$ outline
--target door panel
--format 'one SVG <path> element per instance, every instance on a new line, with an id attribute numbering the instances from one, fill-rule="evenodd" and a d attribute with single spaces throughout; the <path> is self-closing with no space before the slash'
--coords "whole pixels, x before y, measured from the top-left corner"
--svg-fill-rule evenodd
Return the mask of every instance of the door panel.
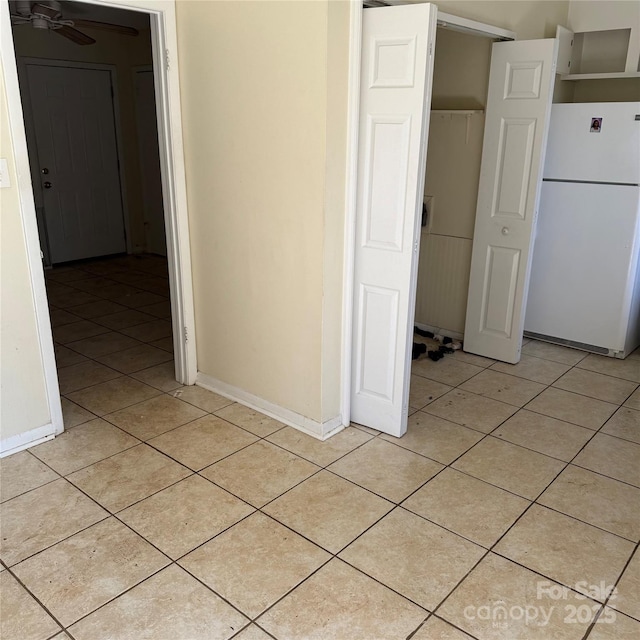
<path id="1" fill-rule="evenodd" d="M 27 74 L 40 174 L 44 212 L 51 260 L 52 264 L 86 258 L 125 252 L 126 248 L 121 188 L 119 174 L 111 80 L 109 71 L 27 64 Z"/>
<path id="2" fill-rule="evenodd" d="M 555 39 L 505 42 L 493 44 L 482 160 L 474 236 L 464 341 L 465 351 L 512 363 L 519 362 L 532 253 L 555 74 L 557 43 Z"/>
<path id="3" fill-rule="evenodd" d="M 353 363 L 351 406 L 351 420 L 399 437 L 406 431 L 416 284 L 420 221 L 424 184 L 426 148 L 433 62 L 432 49 L 435 38 L 436 7 L 428 4 L 364 9 L 363 32 L 355 261 Z"/>
<path id="4" fill-rule="evenodd" d="M 492 208 L 492 217 L 499 216 L 515 217 L 524 220 L 526 216 L 527 190 L 531 166 L 532 152 L 536 122 L 532 119 L 503 119 L 501 123 L 499 155 L 497 165 L 498 188 L 496 192 L 497 202 Z"/>
<path id="5" fill-rule="evenodd" d="M 398 291 L 360 284 L 359 297 L 361 307 L 358 314 L 361 319 L 361 326 L 359 351 L 369 356 L 360 360 L 360 366 L 356 373 L 356 387 L 358 393 L 376 397 L 388 402 L 393 402 L 394 370 L 388 365 L 394 361 L 395 338 L 397 331 L 398 307 Z"/>

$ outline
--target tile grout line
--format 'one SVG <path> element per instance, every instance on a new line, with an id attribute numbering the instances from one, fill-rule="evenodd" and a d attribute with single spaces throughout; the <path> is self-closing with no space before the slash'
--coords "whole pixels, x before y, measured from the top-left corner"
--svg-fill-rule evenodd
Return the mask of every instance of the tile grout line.
<path id="1" fill-rule="evenodd" d="M 571 463 L 571 461 L 565 464 L 565 465 L 540 493 L 525 509 L 498 539 L 494 543 L 483 556 L 441 602 L 434 611 L 434 614 L 461 585 L 464 581 L 481 562 L 492 553 L 527 570 L 542 576 L 557 584 L 566 586 L 573 591 L 576 591 L 569 585 L 564 585 L 563 581 L 558 581 L 550 577 L 507 557 L 500 554 L 493 549 L 500 543 L 532 507 L 535 504 L 542 507 L 537 501 L 556 480 L 561 474 Z M 597 431 L 583 446 L 573 459 L 579 455 L 579 454 L 595 436 Z M 561 514 L 568 518 L 576 519 L 566 514 Z M 624 572 L 624 568 L 618 578 L 618 581 Z M 603 608 L 604 604 L 598 602 Z M 627 562 L 631 560 L 631 556 Z"/>
<path id="2" fill-rule="evenodd" d="M 209 590 L 226 602 L 245 617 L 249 617 L 218 593 L 195 576 L 182 566 L 178 564 L 178 561 L 196 549 L 194 548 L 185 554 L 174 560 L 147 538 L 133 528 L 119 517 L 118 514 L 140 502 L 169 488 L 188 478 L 199 475 L 196 471 L 183 478 L 116 512 L 112 512 L 82 489 L 78 487 L 63 477 L 70 484 L 105 511 L 108 515 L 104 518 L 61 540 L 29 556 L 31 558 L 76 535 L 87 530 L 96 525 L 107 520 L 112 517 L 122 524 L 145 542 L 150 545 L 170 561 L 165 565 L 150 575 L 110 599 L 98 607 L 72 623 L 69 627 L 73 625 L 97 611 L 121 596 L 174 564 L 179 567 L 205 586 Z M 202 546 L 249 517 L 256 512 L 255 507 L 243 501 L 254 510 L 239 520 L 227 527 L 205 542 L 197 546 Z M 35 598 L 35 595 L 24 585 L 23 585 L 29 594 Z M 210 482 L 206 477 L 198 476 Z M 27 559 L 26 558 L 15 565 L 17 565 Z M 66 631 L 68 627 L 61 626 Z"/>
<path id="3" fill-rule="evenodd" d="M 563 467 L 549 483 L 532 502 L 531 500 L 530 503 L 520 515 L 494 543 L 480 559 L 469 571 L 457 584 L 449 593 L 440 603 L 435 609 L 433 613 L 437 613 L 437 611 L 446 601 L 460 586 L 464 581 L 479 564 L 491 553 L 496 553 L 493 551 L 493 550 L 498 543 L 508 534 L 511 530 L 523 517 L 531 508 L 533 504 L 537 504 L 540 506 L 544 506 L 539 504 L 537 501 L 542 495 L 560 475 L 571 463 L 587 445 L 596 435 L 599 431 L 599 430 L 595 431 L 591 437 L 575 455 L 570 461 L 565 463 Z M 468 450 L 459 456 L 460 457 L 461 457 L 471 450 L 486 438 L 483 438 L 474 445 Z M 545 387 L 542 391 L 529 401 L 530 402 L 541 394 L 546 389 L 551 387 L 551 385 L 546 385 Z M 519 411 L 525 407 L 527 403 L 526 404 L 518 409 L 513 415 L 516 415 L 518 411 Z M 525 565 L 519 565 L 528 570 L 531 571 L 533 570 L 528 567 L 523 566 Z M 510 562 L 515 562 L 509 558 L 505 559 Z M 567 517 L 572 517 L 567 514 L 561 514 Z M 457 389 L 461 384 L 465 384 L 463 383 L 465 382 L 461 383 L 455 387 Z M 624 569 L 623 570 L 618 579 L 623 575 Z M 488 433 L 485 437 L 489 436 L 495 429 L 492 432 Z M 599 428 L 601 429 L 608 420 Z M 575 365 L 568 370 L 569 371 L 575 367 Z M 500 557 L 504 557 L 499 554 L 495 554 L 499 556 Z M 550 578 L 553 582 L 557 582 L 556 581 Z M 472 378 L 476 375 L 479 375 L 480 371 L 479 373 L 474 375 Z M 428 480 L 425 484 L 425 485 L 428 484 Z M 455 460 L 451 463 L 452 465 L 455 461 Z M 567 372 L 562 375 L 566 375 Z M 543 576 L 547 578 L 549 577 L 547 576 Z M 618 405 L 618 407 L 623 405 L 621 404 L 622 405 Z M 499 426 L 495 428 L 499 428 L 500 424 Z M 506 374 L 504 375 L 508 375 L 510 374 Z M 518 564 L 520 563 L 516 563 L 514 564 Z M 544 574 L 540 574 L 538 575 L 542 575 Z M 429 405 L 424 405 L 427 406 Z M 473 477 L 475 476 L 470 476 Z M 629 560 L 630 562 L 630 557 Z M 561 584 L 563 583 L 558 583 Z"/>
<path id="4" fill-rule="evenodd" d="M 365 442 L 365 443 L 363 443 L 360 445 L 358 446 L 363 446 L 365 444 L 367 443 L 366 442 L 370 442 L 373 438 L 370 438 L 370 439 Z M 345 456 L 349 454 L 351 452 L 346 452 L 348 453 L 344 454 Z M 391 512 L 388 512 L 388 513 L 381 517 L 386 517 L 386 515 L 389 515 L 387 514 Z M 293 531 L 299 535 L 301 535 L 297 532 L 295 532 L 295 530 L 291 530 Z M 351 541 L 350 543 L 345 546 L 350 546 L 348 545 L 352 544 Z M 332 464 L 334 463 L 333 462 L 329 463 L 329 465 L 327 465 L 328 467 L 331 463 Z M 299 484 L 305 481 L 303 479 Z M 310 541 L 311 543 L 315 544 L 317 544 L 312 542 L 314 541 Z M 319 473 L 320 469 L 319 470 L 315 473 Z M 392 509 L 391 511 L 393 511 L 395 507 L 393 508 Z M 397 502 L 396 504 L 395 502 L 396 506 L 398 506 Z M 220 534 L 216 534 L 219 535 L 223 532 L 218 533 Z M 374 525 L 370 525 L 373 526 L 376 524 L 374 522 Z M 325 465 L 324 469 L 326 469 L 326 467 Z M 223 487 L 220 488 L 225 489 Z M 369 575 L 367 574 L 365 573 L 365 575 Z M 455 535 L 455 532 L 451 532 L 454 533 Z M 402 596 L 405 597 L 406 599 L 406 596 Z M 252 508 L 253 508 L 253 507 L 251 504 Z M 255 512 L 256 511 L 252 512 L 255 513 Z M 208 465 L 211 466 L 213 465 Z M 269 514 L 264 514 L 267 515 Z M 230 525 L 233 526 L 235 525 Z M 496 428 L 498 428 L 497 426 Z M 343 455 L 342 457 L 344 457 Z M 340 459 L 339 457 L 338 459 Z M 283 495 L 282 493 L 281 495 Z M 251 515 L 250 513 L 249 515 Z M 436 522 L 435 524 L 437 524 Z M 139 533 L 138 535 L 140 535 Z M 458 535 L 457 533 L 456 535 Z M 214 537 L 216 537 L 215 535 Z M 204 542 L 203 544 L 205 544 Z M 339 551 L 338 553 L 340 553 Z M 370 575 L 369 577 L 371 577 Z M 381 584 L 383 584 L 382 582 Z M 385 584 L 384 586 L 386 586 Z M 402 595 L 401 593 L 400 595 Z M 418 606 L 420 606 L 419 604 Z M 487 435 L 488 435 L 488 434 L 487 433 Z M 374 437 L 375 437 L 375 436 L 374 435 Z M 264 439 L 264 438 L 263 437 L 263 439 Z M 355 450 L 355 449 L 354 448 L 354 450 Z M 352 451 L 353 451 L 353 450 L 352 449 Z M 232 455 L 233 455 L 233 454 L 232 453 Z M 294 455 L 295 455 L 295 454 L 294 453 Z M 214 464 L 215 464 L 215 463 L 214 462 Z M 206 468 L 206 467 L 205 466 L 205 468 Z M 314 475 L 315 475 L 315 474 L 314 473 Z M 308 479 L 308 478 L 307 477 L 307 479 Z M 427 482 L 428 482 L 428 481 L 427 480 Z M 215 484 L 215 483 L 214 482 L 214 484 Z M 355 483 L 354 482 L 354 484 L 355 484 Z M 426 483 L 425 482 L 425 484 L 426 484 Z M 359 485 L 358 484 L 358 486 L 359 486 Z M 286 493 L 286 492 L 285 491 L 285 493 Z M 237 497 L 237 496 L 236 495 L 236 497 Z M 278 497 L 279 497 L 279 496 L 278 495 Z M 276 499 L 277 499 L 277 498 L 276 497 Z M 114 515 L 115 515 L 115 514 L 114 513 Z M 247 517 L 248 517 L 248 516 L 247 515 Z M 382 519 L 383 518 L 381 518 L 381 519 Z M 229 526 L 229 528 L 230 528 L 230 527 Z M 136 533 L 137 533 L 137 532 L 136 531 Z M 364 532 L 363 531 L 363 533 L 364 533 Z M 359 536 L 358 535 L 358 537 L 359 537 Z M 146 538 L 145 539 L 146 541 Z M 212 539 L 213 539 L 213 538 L 212 537 Z M 356 539 L 357 539 L 357 538 L 356 537 Z M 347 547 L 345 547 L 345 548 L 346 548 Z M 190 552 L 189 551 L 189 553 L 190 553 Z M 185 553 L 185 555 L 186 555 L 186 554 Z M 337 554 L 336 555 L 337 557 Z M 486 554 L 485 553 L 485 555 L 486 555 Z M 483 555 L 483 557 L 484 557 L 484 556 Z M 294 588 L 295 588 L 295 587 L 294 586 Z M 388 587 L 387 586 L 387 588 L 388 588 Z M 416 602 L 416 604 L 417 604 L 417 603 Z"/>
<path id="5" fill-rule="evenodd" d="M 5 565 L 5 571 L 9 572 L 7 573 L 12 576 L 31 598 L 36 601 L 39 606 L 48 614 L 59 627 L 57 631 L 47 638 L 53 638 L 60 633 L 65 630 L 65 628 L 58 619 L 44 604 L 40 599 L 35 596 L 12 570 L 11 568 Z"/>
<path id="6" fill-rule="evenodd" d="M 547 389 L 552 388 L 557 388 L 552 386 L 553 383 L 545 386 L 547 387 L 544 389 L 538 394 L 533 398 L 525 403 L 524 405 L 520 406 L 514 414 L 508 418 L 503 421 L 498 427 L 496 427 L 486 434 L 487 435 L 492 435 L 495 430 L 501 426 L 508 420 L 516 416 L 519 411 L 524 410 L 528 410 L 530 409 L 525 408 Z M 610 403 L 610 402 L 607 404 L 613 404 L 617 407 L 615 411 L 613 411 L 611 415 L 607 418 L 601 426 L 594 430 L 587 427 L 583 427 L 582 425 L 577 425 L 577 424 L 574 426 L 579 426 L 594 432 L 594 435 L 600 432 L 600 431 L 603 427 L 618 411 L 618 410 L 624 406 L 624 402 L 628 401 L 629 397 L 635 393 L 635 390 L 631 392 L 631 393 L 623 402 L 617 405 L 614 404 L 616 403 Z M 562 462 L 567 462 L 562 460 L 551 457 L 553 456 L 548 456 L 548 455 L 528 448 L 523 446 L 516 443 L 509 443 L 522 448 L 530 450 L 555 460 L 558 460 Z M 593 435 L 581 448 L 569 462 L 570 465 L 573 461 L 579 454 L 593 438 Z M 486 396 L 478 394 L 476 394 L 473 392 L 468 392 L 467 390 L 463 390 L 463 391 L 477 395 L 480 397 L 486 397 L 490 399 L 496 399 L 489 397 L 491 396 Z M 472 447 L 465 452 L 466 453 L 472 449 L 477 445 L 485 439 L 483 438 L 472 446 Z M 452 392 L 454 389 L 458 389 L 461 385 L 465 383 L 467 381 L 464 381 L 457 386 L 452 389 Z M 621 440 L 626 441 L 623 439 L 618 437 L 610 434 L 605 434 L 607 435 L 611 435 L 611 437 L 617 438 Z M 551 417 L 553 418 L 553 416 L 547 416 L 547 414 L 543 414 L 538 412 L 533 411 L 536 413 L 539 413 L 539 415 L 543 415 L 547 417 Z M 451 392 L 448 392 L 439 397 L 445 397 L 449 393 Z M 566 422 L 569 424 L 575 424 L 565 421 L 561 420 L 561 422 Z M 611 477 L 604 474 L 599 474 L 604 476 L 605 477 Z M 590 396 L 582 396 L 584 397 L 588 397 L 593 399 L 595 399 Z M 424 407 L 428 406 L 433 403 L 426 403 L 428 404 Z M 479 373 L 472 376 L 472 378 L 479 374 Z M 575 365 L 570 369 L 570 370 L 576 367 L 575 366 Z M 574 392 L 568 391 L 566 392 L 570 393 Z M 574 394 L 577 395 L 583 395 L 581 394 Z M 460 454 L 462 455 L 458 457 L 460 457 L 465 454 Z M 631 485 L 629 486 L 634 486 L 635 488 L 635 485 Z M 464 425 L 458 425 L 461 426 L 466 426 Z M 503 441 L 508 442 L 510 441 L 507 441 L 503 440 Z M 613 478 L 611 478 L 615 480 L 617 479 Z M 507 375 L 511 375 L 509 374 L 504 374 Z M 600 401 L 603 402 L 607 402 L 605 401 Z M 428 414 L 431 415 L 435 415 L 433 414 Z M 631 484 L 629 483 L 624 483 L 627 484 Z M 561 391 L 565 391 L 567 390 L 563 390 Z M 511 405 L 509 406 L 513 406 L 515 405 Z M 418 411 L 422 411 L 421 409 Z M 453 464 L 454 460 L 451 464 Z M 574 466 L 578 466 L 580 465 L 576 465 Z M 586 355 L 585 358 L 587 357 Z M 565 375 L 567 374 L 562 374 Z M 439 399 L 441 398 L 436 398 Z M 440 416 L 435 416 L 438 417 Z M 456 424 L 458 423 L 453 423 Z M 466 427 L 469 428 L 471 427 Z M 474 477 L 476 476 L 471 476 Z M 625 481 L 620 481 L 623 482 Z M 496 486 L 498 485 L 493 485 Z"/>
<path id="7" fill-rule="evenodd" d="M 365 446 L 363 445 L 367 443 L 365 442 L 369 442 L 374 438 L 372 438 L 368 440 L 357 447 L 356 448 L 356 449 L 354 449 L 346 453 L 342 456 L 339 458 L 338 459 L 338 460 L 342 458 L 343 457 L 347 456 L 348 455 L 352 452 L 354 451 L 358 448 L 362 446 Z M 324 469 L 329 471 L 333 473 L 339 477 L 343 479 L 346 479 L 341 477 L 343 476 L 339 476 L 338 474 L 336 474 L 331 470 L 330 470 L 326 468 L 332 464 L 334 463 L 332 461 L 331 464 L 330 462 L 328 466 L 327 464 L 324 468 L 323 466 Z M 424 486 L 424 484 L 426 484 L 432 479 L 434 479 L 432 478 L 436 476 L 433 476 L 433 477 L 426 481 L 422 486 Z M 500 425 L 496 426 L 498 427 L 495 427 L 493 431 L 495 431 L 495 429 L 499 428 Z M 488 433 L 484 435 L 486 436 L 485 437 L 491 434 Z M 300 484 L 305 481 L 303 480 L 299 483 L 297 484 Z M 397 506 L 398 506 L 399 503 L 393 503 Z M 355 486 L 361 486 L 357 484 L 357 483 L 353 483 L 357 485 Z M 361 487 L 366 490 L 367 490 L 366 487 Z M 382 517 L 386 517 L 386 515 L 389 515 L 387 514 L 391 512 L 388 512 L 385 516 Z M 456 535 L 460 535 L 458 534 L 456 534 L 455 533 L 456 532 L 451 532 L 454 533 Z M 443 470 L 441 470 L 438 472 L 439 473 Z M 384 498 L 384 496 L 380 496 L 383 498 Z M 461 454 L 461 455 L 465 455 L 463 454 L 465 453 Z M 208 466 L 212 466 L 214 465 L 210 465 Z M 443 469 L 445 468 L 447 467 L 443 467 Z M 274 500 L 276 499 L 278 498 L 274 498 Z M 390 510 L 392 511 L 395 509 Z M 433 523 L 436 524 L 437 526 L 437 523 Z M 508 419 L 509 418 L 505 419 L 508 420 Z M 222 487 L 221 487 L 221 488 L 225 489 Z M 289 491 L 291 489 L 290 487 Z M 546 385 L 549 386 L 551 385 Z M 427 406 L 429 405 L 424 405 Z M 378 436 L 373 436 L 376 437 Z M 515 445 L 518 446 L 520 445 Z M 412 452 L 415 453 L 417 452 Z M 232 455 L 234 454 L 229 454 Z M 546 454 L 541 454 L 544 455 Z M 217 463 L 212 463 L 215 464 Z M 317 473 L 320 471 L 316 472 Z M 283 495 L 285 494 L 280 494 Z M 374 494 L 377 495 L 379 494 Z M 418 515 L 420 514 L 415 514 Z M 562 514 L 565 515 L 567 514 Z M 393 444 L 392 442 L 391 444 Z M 248 446 L 250 446 L 249 444 Z M 473 448 L 472 446 L 471 448 Z M 296 455 L 295 453 L 294 455 Z M 461 457 L 460 455 L 459 457 Z M 314 473 L 313 475 L 315 475 Z M 437 475 L 439 474 L 435 474 Z M 279 495 L 278 497 L 280 497 Z M 266 506 L 265 504 L 264 506 Z M 373 524 L 372 526 L 374 526 Z M 350 542 L 349 544 L 351 544 Z M 349 546 L 348 544 L 347 546 Z M 461 384 L 462 384 L 462 383 L 461 382 Z M 445 395 L 446 395 L 446 394 L 445 393 Z M 522 408 L 522 407 L 521 406 L 521 408 Z M 454 424 L 455 424 L 455 423 L 454 422 Z M 491 431 L 491 433 L 492 433 L 492 432 Z M 592 437 L 593 437 L 593 436 L 592 435 Z M 484 438 L 483 437 L 483 439 L 484 439 Z M 272 444 L 273 444 L 273 443 L 272 442 Z M 585 444 L 585 446 L 586 446 L 586 445 Z M 526 448 L 526 447 L 525 446 L 525 448 Z M 539 452 L 538 451 L 538 453 L 539 453 Z M 576 453 L 576 455 L 577 455 L 577 454 Z M 336 459 L 336 461 L 337 461 L 337 460 Z M 335 461 L 334 460 L 334 462 L 335 462 Z M 452 464 L 452 463 L 451 462 L 451 464 Z M 447 464 L 447 466 L 448 466 L 448 465 Z M 565 466 L 566 466 L 566 465 L 565 464 Z M 307 477 L 307 479 L 308 479 L 308 478 Z M 555 480 L 555 479 L 554 478 L 554 480 Z M 351 482 L 351 481 L 350 480 L 350 482 Z M 552 482 L 553 482 L 553 481 L 552 480 Z M 215 483 L 214 482 L 214 484 L 215 484 Z M 297 486 L 297 485 L 296 484 L 296 486 Z M 285 492 L 286 494 L 286 491 Z M 374 491 L 374 493 L 375 493 L 375 492 Z M 236 497 L 237 497 L 237 496 L 236 495 Z M 385 497 L 385 499 L 386 499 L 386 498 Z M 268 503 L 267 502 L 267 504 L 268 504 Z M 395 507 L 394 506 L 394 508 L 395 508 Z M 560 513 L 561 513 L 561 512 L 560 511 Z M 428 520 L 428 519 L 427 518 L 427 520 Z M 514 524 L 515 524 L 515 523 L 514 522 Z M 439 525 L 438 524 L 438 526 L 439 526 Z M 512 524 L 512 526 L 513 526 L 513 525 Z M 446 529 L 446 528 L 445 527 L 445 529 Z M 296 533 L 297 533 L 297 532 L 296 531 Z M 364 532 L 363 531 L 363 533 L 364 533 Z M 298 533 L 298 535 L 299 535 L 299 534 Z M 361 533 L 361 535 L 362 535 L 362 534 Z M 615 535 L 615 534 L 614 533 L 614 535 Z M 359 536 L 358 535 L 358 537 L 359 537 Z M 357 538 L 356 537 L 356 539 L 357 539 Z M 346 548 L 346 547 L 345 546 L 345 548 Z M 366 575 L 366 574 L 365 573 L 365 575 Z M 371 576 L 370 575 L 370 577 L 371 577 Z M 385 586 L 386 586 L 386 585 L 385 584 Z"/>
<path id="8" fill-rule="evenodd" d="M 84 616 L 83 616 L 66 627 L 59 622 L 54 616 L 52 616 L 56 622 L 65 632 L 68 632 L 68 628 L 76 623 L 92 614 L 126 593 L 159 573 L 163 570 L 174 564 L 179 567 L 190 575 L 199 582 L 201 582 L 205 587 L 223 600 L 246 618 L 249 617 L 239 609 L 226 600 L 223 596 L 211 588 L 185 569 L 164 552 L 144 536 L 136 531 L 125 522 L 119 518 L 117 514 L 142 501 L 182 481 L 188 478 L 199 474 L 192 472 L 191 474 L 180 479 L 176 482 L 148 496 L 137 502 L 127 506 L 117 512 L 112 512 L 87 493 L 82 489 L 71 482 L 64 475 L 60 478 L 65 480 L 73 487 L 79 491 L 107 513 L 107 516 L 56 542 L 21 560 L 13 566 L 16 566 L 28 559 L 36 556 L 64 541 L 68 540 L 78 534 L 88 530 L 92 527 L 105 521 L 112 517 L 122 524 L 145 542 L 150 545 L 170 561 L 169 563 L 129 588 L 121 592 Z M 255 513 L 255 510 L 243 518 L 223 530 L 211 538 L 209 541 L 231 528 L 254 513 Z M 48 609 L 43 605 L 31 590 L 29 590 L 22 582 L 20 583 L 27 592 L 30 595 L 50 613 Z M 10 574 L 17 578 L 12 570 Z M 5 567 L 5 570 L 10 570 L 10 567 Z M 255 509 L 252 505 L 248 505 L 252 508 Z M 210 482 L 207 478 L 202 478 Z M 145 444 L 143 441 L 139 444 Z"/>
<path id="9" fill-rule="evenodd" d="M 607 607 L 609 602 L 615 597 L 614 595 L 621 580 L 635 555 L 639 553 L 640 542 L 636 543 L 635 547 L 630 557 L 627 561 L 620 575 L 614 584 L 614 588 L 608 596 L 606 597 L 603 608 L 598 612 L 587 631 L 582 640 L 586 640 L 591 634 L 597 623 L 597 620 Z M 637 617 L 625 612 L 618 611 L 614 604 L 614 606 L 610 608 L 635 621 L 640 622 L 640 616 Z"/>

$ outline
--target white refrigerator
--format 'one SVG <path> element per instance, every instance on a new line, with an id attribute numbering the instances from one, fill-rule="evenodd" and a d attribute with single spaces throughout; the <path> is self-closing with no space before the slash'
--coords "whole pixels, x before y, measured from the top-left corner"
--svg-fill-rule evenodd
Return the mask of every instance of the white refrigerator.
<path id="1" fill-rule="evenodd" d="M 597 353 L 623 358 L 640 345 L 640 102 L 626 103 L 553 104 L 525 320 L 525 334 L 540 339 L 576 347 Z"/>

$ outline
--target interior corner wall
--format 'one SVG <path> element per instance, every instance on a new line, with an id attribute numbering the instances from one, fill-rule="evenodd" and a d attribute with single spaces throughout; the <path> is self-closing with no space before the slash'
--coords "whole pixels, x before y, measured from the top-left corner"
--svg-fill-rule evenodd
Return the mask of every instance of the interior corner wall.
<path id="1" fill-rule="evenodd" d="M 51 32 L 34 29 L 24 25 L 13 29 L 16 56 L 112 65 L 116 66 L 118 98 L 120 109 L 120 118 L 123 167 L 132 251 L 137 252 L 143 251 L 146 244 L 143 211 L 143 197 L 141 187 L 141 178 L 135 105 L 135 93 L 133 67 L 152 64 L 151 36 L 150 31 L 142 29 L 137 37 L 86 28 L 82 30 L 96 39 L 96 43 L 89 46 L 80 46 Z M 41 207 L 39 190 L 35 189 L 36 205 Z"/>
<path id="2" fill-rule="evenodd" d="M 24 233 L 20 211 L 20 202 L 9 122 L 3 73 L 0 66 L 0 157 L 7 159 L 11 186 L 0 190 L 0 288 L 2 294 L 0 308 L 0 440 L 5 441 L 11 437 L 48 425 L 51 421 L 46 391 L 44 369 L 40 351 L 33 294 Z"/>
<path id="3" fill-rule="evenodd" d="M 342 307 L 346 194 L 346 178 L 348 171 L 347 136 L 349 63 L 350 9 L 349 3 L 330 1 L 328 5 L 327 52 L 327 132 L 324 241 L 323 252 L 323 321 L 322 344 L 322 422 L 333 419 L 340 414 L 342 358 Z"/>
<path id="4" fill-rule="evenodd" d="M 199 373 L 317 422 L 322 422 L 322 390 L 323 281 L 326 181 L 328 2 L 249 1 L 245 2 L 176 2 L 176 6 L 197 341 Z"/>

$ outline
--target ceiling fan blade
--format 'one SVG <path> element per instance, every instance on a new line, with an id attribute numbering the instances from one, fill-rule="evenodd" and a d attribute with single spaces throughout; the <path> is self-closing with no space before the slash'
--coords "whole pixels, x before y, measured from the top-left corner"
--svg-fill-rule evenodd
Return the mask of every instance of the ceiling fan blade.
<path id="1" fill-rule="evenodd" d="M 52 3 L 49 5 L 42 3 L 36 3 L 32 6 L 31 13 L 35 15 L 40 15 L 53 20 L 58 18 L 62 15 L 59 6 L 60 5 L 56 6 L 57 3 Z"/>
<path id="2" fill-rule="evenodd" d="M 119 33 L 123 35 L 135 36 L 139 35 L 139 31 L 135 28 L 126 26 L 90 20 L 80 19 L 74 19 L 73 21 L 75 26 L 81 27 L 99 29 Z"/>
<path id="3" fill-rule="evenodd" d="M 96 40 L 72 27 L 68 26 L 64 26 L 52 30 L 53 32 L 58 34 L 70 40 L 79 45 L 88 45 L 92 44 L 96 42 Z"/>

